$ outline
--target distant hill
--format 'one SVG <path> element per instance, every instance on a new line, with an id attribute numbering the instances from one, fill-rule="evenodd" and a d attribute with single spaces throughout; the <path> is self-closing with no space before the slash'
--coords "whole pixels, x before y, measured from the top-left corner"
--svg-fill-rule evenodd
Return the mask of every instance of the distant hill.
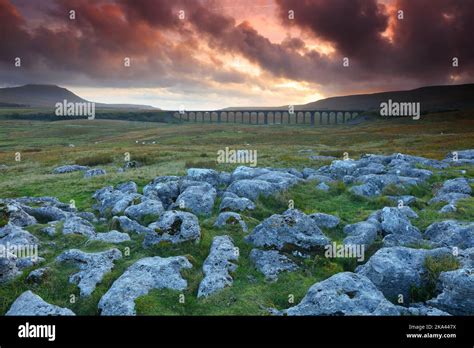
<path id="1" fill-rule="evenodd" d="M 21 107 L 44 108 L 53 108 L 56 103 L 64 100 L 75 103 L 88 102 L 88 101 L 78 96 L 67 89 L 54 85 L 30 84 L 18 87 L 0 88 L 0 107 Z M 113 104 L 95 103 L 96 108 L 103 109 L 138 109 L 145 110 L 156 109 L 156 108 L 144 105 L 126 104 Z"/>
<path id="2" fill-rule="evenodd" d="M 404 91 L 393 91 L 368 94 L 363 94 L 332 97 L 301 105 L 295 105 L 295 110 L 314 110 L 318 109 L 349 110 L 358 110 L 371 111 L 380 109 L 380 104 L 389 100 L 401 102 L 420 102 L 420 107 L 422 112 L 430 112 L 456 110 L 474 109 L 474 84 L 465 84 L 461 85 L 430 86 Z M 254 108 L 246 107 L 230 107 L 223 110 L 288 110 L 288 105 L 277 107 L 258 107 Z"/>
<path id="3" fill-rule="evenodd" d="M 379 93 L 354 95 L 329 98 L 306 104 L 297 106 L 296 109 L 330 109 L 353 110 L 379 110 L 381 102 L 387 102 L 389 98 L 393 101 L 404 102 L 420 102 L 421 111 L 432 111 L 459 110 L 474 108 L 474 84 L 465 84 L 463 85 L 432 86 L 403 91 L 392 91 Z"/>

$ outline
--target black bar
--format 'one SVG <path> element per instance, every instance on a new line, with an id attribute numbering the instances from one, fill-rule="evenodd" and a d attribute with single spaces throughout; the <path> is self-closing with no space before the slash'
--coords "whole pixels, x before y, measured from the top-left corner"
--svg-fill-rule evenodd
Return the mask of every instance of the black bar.
<path id="1" fill-rule="evenodd" d="M 410 344 L 430 347 L 442 344 L 452 346 L 468 344 L 471 348 L 474 341 L 472 326 L 473 322 L 472 317 L 292 317 L 283 316 L 241 317 L 188 317 L 148 317 L 0 317 L 0 346 L 7 348 L 11 345 L 40 344 L 129 344 L 133 345 L 149 343 L 164 344 L 220 344 L 225 336 L 232 343 L 272 344 L 276 343 L 291 344 L 299 343 L 322 344 L 376 344 L 380 346 L 387 344 Z M 35 325 L 55 325 L 55 342 L 50 342 L 45 338 L 18 338 L 19 326 L 27 323 Z M 457 337 L 436 339 L 427 337 L 423 338 L 407 337 L 407 334 L 430 334 L 455 334 Z M 456 328 L 447 328 L 446 325 L 454 325 Z M 421 327 L 416 329 L 408 325 Z"/>

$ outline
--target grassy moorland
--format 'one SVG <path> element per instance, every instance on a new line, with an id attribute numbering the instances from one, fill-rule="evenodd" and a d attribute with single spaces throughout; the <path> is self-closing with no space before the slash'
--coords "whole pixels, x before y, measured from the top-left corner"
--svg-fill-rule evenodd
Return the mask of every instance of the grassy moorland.
<path id="1" fill-rule="evenodd" d="M 216 163 L 217 151 L 225 148 L 258 150 L 258 166 L 316 168 L 324 164 L 310 159 L 311 154 L 299 150 L 313 150 L 313 154 L 340 156 L 346 151 L 353 159 L 364 153 L 390 154 L 400 152 L 442 160 L 448 151 L 474 148 L 474 118 L 470 112 L 428 115 L 417 121 L 409 119 L 383 119 L 359 124 L 317 127 L 289 126 L 259 126 L 200 124 L 174 124 L 103 120 L 76 120 L 51 122 L 24 120 L 0 120 L 0 164 L 8 166 L 0 171 L 0 198 L 28 196 L 55 196 L 65 203 L 74 200 L 79 210 L 92 211 L 94 191 L 102 187 L 132 180 L 142 187 L 158 175 L 183 175 L 188 167 L 200 167 L 231 171 L 238 165 Z M 344 270 L 354 270 L 356 261 L 337 259 L 330 260 L 317 255 L 300 262 L 300 271 L 280 274 L 278 282 L 268 283 L 252 266 L 248 257 L 251 246 L 244 242 L 242 232 L 236 227 L 219 230 L 212 227 L 218 212 L 219 198 L 211 218 L 200 217 L 202 238 L 199 244 L 159 245 L 149 249 L 142 249 L 140 236 L 132 235 L 132 241 L 119 245 L 119 249 L 130 248 L 130 255 L 116 262 L 116 266 L 88 299 L 79 299 L 78 287 L 67 282 L 74 270 L 71 266 L 55 264 L 54 258 L 67 248 L 79 248 L 85 251 L 99 251 L 113 246 L 98 242 L 87 243 L 84 237 L 58 235 L 53 238 L 40 233 L 41 225 L 26 228 L 41 240 L 40 253 L 52 270 L 41 286 L 27 284 L 25 279 L 29 272 L 9 283 L 0 286 L 0 314 L 4 314 L 16 297 L 29 288 L 48 302 L 71 308 L 76 314 L 97 315 L 97 304 L 100 298 L 129 265 L 146 256 L 187 255 L 194 267 L 183 273 L 188 282 L 184 303 L 180 303 L 178 291 L 155 290 L 137 300 L 137 313 L 145 315 L 251 315 L 266 314 L 268 306 L 282 309 L 298 303 L 312 284 Z M 259 200 L 256 210 L 242 214 L 250 229 L 272 214 L 286 211 L 290 199 L 294 201 L 295 207 L 307 213 L 320 212 L 338 215 L 343 222 L 335 230 L 325 231 L 335 242 L 343 239 L 342 226 L 363 220 L 374 210 L 393 204 L 385 198 L 365 199 L 353 196 L 342 183 L 332 184 L 329 192 L 317 191 L 313 183 L 304 183 L 278 195 Z M 197 288 L 202 278 L 202 263 L 208 254 L 212 237 L 228 233 L 240 249 L 240 257 L 232 286 L 207 299 L 196 299 Z M 414 207 L 421 217 L 412 222 L 422 230 L 432 222 L 448 218 L 474 221 L 474 199 L 459 201 L 457 212 L 443 215 L 436 213 L 440 206 L 427 206 L 426 202 L 432 197 L 432 188 L 448 178 L 459 176 L 459 170 L 466 170 L 466 177 L 474 178 L 474 168 L 458 167 L 435 173 L 427 184 L 406 191 L 420 199 Z M 60 165 L 75 163 L 105 168 L 109 174 L 85 180 L 82 173 L 51 175 L 52 169 Z M 123 166 L 125 153 L 143 166 L 117 174 L 116 168 Z M 369 256 L 381 245 L 377 242 L 368 252 Z M 96 225 L 98 231 L 108 230 L 108 225 Z M 70 294 L 76 294 L 77 302 L 70 303 Z M 14 161 L 18 152 L 22 160 Z"/>

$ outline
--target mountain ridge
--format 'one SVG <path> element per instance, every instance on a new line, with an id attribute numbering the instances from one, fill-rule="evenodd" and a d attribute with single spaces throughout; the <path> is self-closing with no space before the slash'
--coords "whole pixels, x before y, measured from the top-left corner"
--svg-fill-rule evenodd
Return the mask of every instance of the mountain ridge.
<path id="1" fill-rule="evenodd" d="M 78 103 L 91 102 L 77 95 L 66 88 L 55 85 L 45 84 L 27 84 L 22 86 L 12 87 L 0 88 L 0 107 L 31 107 L 54 108 L 55 104 L 64 100 L 68 102 Z M 147 105 L 129 104 L 117 104 L 95 103 L 95 107 L 101 109 L 132 109 L 157 110 L 159 109 Z"/>
<path id="2" fill-rule="evenodd" d="M 408 90 L 388 91 L 365 94 L 358 94 L 330 97 L 304 104 L 294 105 L 294 110 L 322 110 L 326 109 L 331 110 L 339 110 L 343 111 L 348 110 L 375 111 L 380 109 L 380 103 L 390 100 L 400 102 L 420 102 L 421 111 L 428 112 L 474 108 L 474 84 L 461 84 L 459 85 L 446 85 L 426 86 Z M 273 107 L 229 107 L 222 110 L 226 111 L 265 110 L 288 110 L 289 105 Z"/>

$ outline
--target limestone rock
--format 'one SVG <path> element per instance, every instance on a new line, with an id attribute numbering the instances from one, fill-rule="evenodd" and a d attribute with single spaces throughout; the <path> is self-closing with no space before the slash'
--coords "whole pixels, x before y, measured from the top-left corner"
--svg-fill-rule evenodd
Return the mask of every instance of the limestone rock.
<path id="1" fill-rule="evenodd" d="M 250 258 L 260 272 L 263 273 L 266 279 L 272 281 L 277 280 L 278 274 L 284 271 L 294 271 L 298 269 L 297 265 L 287 257 L 277 251 L 273 250 L 268 250 L 252 249 L 250 254 Z"/>
<path id="2" fill-rule="evenodd" d="M 110 289 L 104 295 L 99 302 L 98 307 L 101 315 L 109 316 L 128 315 L 136 315 L 135 305 L 135 301 L 138 297 L 146 295 L 151 289 L 169 289 L 182 291 L 187 288 L 187 281 L 181 277 L 181 270 L 193 268 L 191 264 L 185 256 L 179 256 L 164 258 L 156 256 L 141 259 L 128 268 L 112 285 Z"/>
<path id="3" fill-rule="evenodd" d="M 228 236 L 215 236 L 213 240 L 211 247 L 210 253 L 204 262 L 203 267 L 204 277 L 199 286 L 197 297 L 207 297 L 222 289 L 227 286 L 231 286 L 233 282 L 230 272 L 234 272 L 237 268 L 237 265 L 231 261 L 237 261 L 239 256 L 239 249 L 234 246 L 232 239 Z"/>
<path id="4" fill-rule="evenodd" d="M 397 308 L 385 298 L 369 279 L 362 275 L 349 272 L 343 272 L 335 275 L 323 281 L 313 285 L 299 304 L 290 308 L 286 311 L 288 315 L 293 316 L 297 315 L 301 316 L 330 315 L 386 315 L 395 316 L 400 314 Z"/>
<path id="5" fill-rule="evenodd" d="M 73 316 L 75 315 L 71 310 L 47 303 L 39 296 L 28 290 L 18 297 L 5 315 L 8 316 Z"/>
<path id="6" fill-rule="evenodd" d="M 253 230 L 245 239 L 249 242 L 258 247 L 274 247 L 280 250 L 287 245 L 291 245 L 305 249 L 310 249 L 316 247 L 322 247 L 330 243 L 330 240 L 324 235 L 320 229 L 309 216 L 295 209 L 289 209 L 281 215 L 277 214 L 273 215 L 266 219 Z"/>
<path id="7" fill-rule="evenodd" d="M 110 272 L 114 266 L 114 261 L 122 258 L 122 253 L 117 249 L 111 249 L 103 252 L 93 253 L 87 253 L 77 249 L 71 249 L 60 254 L 56 259 L 57 262 L 71 262 L 79 267 L 79 272 L 71 275 L 69 279 L 70 283 L 77 284 L 80 290 L 80 295 L 84 297 L 90 296 L 95 289 L 97 284 L 101 282 L 105 274 Z"/>

